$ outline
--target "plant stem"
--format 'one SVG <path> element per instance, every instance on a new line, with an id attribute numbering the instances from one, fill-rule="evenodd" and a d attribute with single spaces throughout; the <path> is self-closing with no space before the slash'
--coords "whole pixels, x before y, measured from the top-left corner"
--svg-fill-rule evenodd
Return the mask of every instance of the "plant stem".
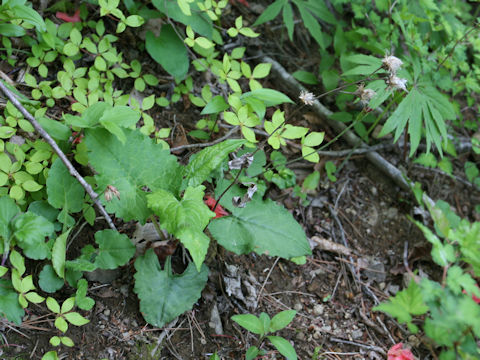
<path id="1" fill-rule="evenodd" d="M 152 222 L 154 225 L 155 229 L 162 240 L 166 240 L 165 236 L 159 225 L 158 221 L 156 220 L 155 215 L 151 215 L 150 218 Z"/>
<path id="2" fill-rule="evenodd" d="M 78 172 L 71 163 L 52 137 L 48 134 L 38 122 L 24 107 L 10 90 L 6 86 L 0 79 L 0 89 L 14 105 L 32 125 L 35 129 L 52 148 L 64 164 L 72 176 L 74 176 L 94 202 L 100 212 L 104 217 L 111 229 L 117 230 L 110 216 L 100 202 L 98 196 L 93 189 Z"/>

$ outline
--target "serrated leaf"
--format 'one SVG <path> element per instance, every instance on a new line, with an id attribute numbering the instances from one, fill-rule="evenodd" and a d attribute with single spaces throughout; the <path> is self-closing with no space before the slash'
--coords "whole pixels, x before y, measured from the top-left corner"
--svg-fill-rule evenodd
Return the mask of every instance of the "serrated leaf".
<path id="1" fill-rule="evenodd" d="M 217 168 L 225 159 L 229 154 L 237 149 L 246 142 L 244 140 L 234 139 L 230 139 L 202 150 L 198 153 L 195 156 L 184 169 L 184 176 L 183 187 L 191 186 L 193 187 L 202 183 L 207 180 L 211 172 Z"/>
<path id="2" fill-rule="evenodd" d="M 113 213 L 127 221 L 134 219 L 144 223 L 151 214 L 151 210 L 147 207 L 146 194 L 141 188 L 147 186 L 150 190 L 164 189 L 177 194 L 181 181 L 181 169 L 175 157 L 169 154 L 168 150 L 163 149 L 161 144 L 154 144 L 151 139 L 136 130 L 124 129 L 127 141 L 124 145 L 113 135 L 102 129 L 87 129 L 85 137 L 85 141 L 89 150 L 89 157 L 90 163 L 97 172 L 96 179 L 100 189 L 106 189 L 107 185 L 114 186 L 120 193 L 120 199 L 114 198 L 110 202 L 106 202 L 103 195 L 101 197 L 106 207 L 107 211 Z"/>
<path id="3" fill-rule="evenodd" d="M 76 326 L 81 326 L 86 324 L 89 323 L 89 320 L 83 317 L 83 316 L 76 312 L 71 312 L 63 315 L 67 321 Z"/>
<path id="4" fill-rule="evenodd" d="M 18 325 L 22 324 L 22 319 L 25 314 L 24 309 L 19 305 L 18 298 L 18 294 L 13 288 L 10 281 L 4 279 L 0 279 L 0 316 L 4 317 Z"/>
<path id="5" fill-rule="evenodd" d="M 267 336 L 267 337 L 279 352 L 289 360 L 297 360 L 297 355 L 294 348 L 293 347 L 288 340 L 278 336 Z"/>
<path id="6" fill-rule="evenodd" d="M 82 210 L 84 195 L 84 189 L 76 179 L 70 174 L 68 170 L 59 158 L 57 158 L 52 165 L 49 171 L 49 175 L 46 182 L 48 199 L 49 204 L 58 209 L 63 209 L 65 212 L 72 213 L 78 212 Z"/>
<path id="7" fill-rule="evenodd" d="M 412 280 L 407 288 L 399 292 L 393 297 L 389 297 L 389 302 L 383 303 L 373 308 L 374 311 L 382 311 L 394 317 L 401 323 L 407 323 L 410 330 L 415 333 L 419 330 L 415 325 L 411 323 L 412 319 L 411 315 L 423 315 L 429 310 L 428 306 L 424 303 L 422 292 L 420 288 L 413 279 Z"/>
<path id="8" fill-rule="evenodd" d="M 191 263 L 182 275 L 172 275 L 170 258 L 166 259 L 165 270 L 161 269 L 158 259 L 153 250 L 149 249 L 144 255 L 138 258 L 135 263 L 136 274 L 134 291 L 140 300 L 140 311 L 147 322 L 159 328 L 184 312 L 191 309 L 194 304 L 199 298 L 208 278 L 208 269 L 204 264 L 199 273 Z"/>
<path id="9" fill-rule="evenodd" d="M 71 227 L 68 231 L 60 235 L 55 241 L 52 250 L 52 264 L 54 269 L 56 273 L 60 278 L 64 279 L 65 268 L 66 250 L 66 246 L 67 240 L 71 230 Z"/>
<path id="10" fill-rule="evenodd" d="M 286 310 L 277 314 L 272 318 L 269 329 L 269 332 L 275 332 L 284 328 L 292 321 L 296 314 L 296 310 Z"/>
<path id="11" fill-rule="evenodd" d="M 47 264 L 43 268 L 39 275 L 39 279 L 38 283 L 41 289 L 46 292 L 50 293 L 54 293 L 58 290 L 62 288 L 64 284 L 64 280 L 58 277 L 51 265 Z"/>
<path id="12" fill-rule="evenodd" d="M 44 239 L 54 233 L 54 225 L 44 218 L 33 213 L 28 212 L 21 215 L 15 219 L 14 228 L 18 246 L 22 248 L 25 256 L 36 260 L 48 258 L 50 252 L 50 248 Z"/>
<path id="13" fill-rule="evenodd" d="M 94 264 L 101 269 L 114 269 L 127 263 L 135 253 L 135 246 L 126 235 L 110 229 L 98 231 L 95 234 L 95 241 L 99 246 L 99 251 Z"/>
<path id="14" fill-rule="evenodd" d="M 262 336 L 265 334 L 265 330 L 262 321 L 260 321 L 260 319 L 255 316 L 251 314 L 243 314 L 239 315 L 235 315 L 230 318 L 238 324 L 247 330 L 251 332 L 259 335 Z"/>
<path id="15" fill-rule="evenodd" d="M 228 250 L 240 254 L 245 254 L 253 251 L 259 254 L 267 254 L 271 256 L 279 256 L 287 259 L 293 257 L 311 254 L 311 250 L 303 230 L 290 213 L 283 207 L 270 200 L 265 201 L 254 201 L 250 202 L 243 208 L 233 208 L 232 215 L 215 219 L 209 224 L 209 229 L 214 238 L 224 247 Z"/>

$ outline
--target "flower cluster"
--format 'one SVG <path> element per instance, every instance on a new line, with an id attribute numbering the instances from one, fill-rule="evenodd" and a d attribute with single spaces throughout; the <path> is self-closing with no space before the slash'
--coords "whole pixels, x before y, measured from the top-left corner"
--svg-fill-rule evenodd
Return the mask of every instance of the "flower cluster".
<path id="1" fill-rule="evenodd" d="M 314 102 L 316 98 L 314 94 L 306 91 L 304 90 L 303 89 L 300 93 L 299 98 L 305 105 L 313 105 Z"/>
<path id="2" fill-rule="evenodd" d="M 358 87 L 355 93 L 360 99 L 360 102 L 365 106 L 367 111 L 371 110 L 368 106 L 368 105 L 370 101 L 376 94 L 376 92 L 372 89 L 366 89 L 364 84 L 362 82 Z"/>
<path id="3" fill-rule="evenodd" d="M 408 92 L 406 86 L 407 80 L 402 78 L 397 77 L 397 72 L 403 64 L 403 63 L 400 59 L 392 55 L 388 55 L 383 58 L 382 63 L 383 68 L 388 71 L 389 75 L 388 80 L 387 78 L 386 82 L 390 89 L 398 90 L 402 90 Z"/>

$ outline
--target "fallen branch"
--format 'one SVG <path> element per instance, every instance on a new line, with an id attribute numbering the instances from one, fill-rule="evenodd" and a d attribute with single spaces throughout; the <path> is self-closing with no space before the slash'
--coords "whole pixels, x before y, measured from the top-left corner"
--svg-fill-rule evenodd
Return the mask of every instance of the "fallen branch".
<path id="1" fill-rule="evenodd" d="M 211 142 L 205 143 L 191 144 L 183 145 L 176 147 L 170 149 L 171 152 L 187 149 L 192 148 L 201 148 L 210 146 L 221 142 L 227 139 L 234 133 L 239 129 L 239 126 L 235 126 L 222 137 Z"/>
<path id="2" fill-rule="evenodd" d="M 98 196 L 93 189 L 78 172 L 71 163 L 52 137 L 48 134 L 38 122 L 25 108 L 14 95 L 5 85 L 1 80 L 0 82 L 0 89 L 6 96 L 23 115 L 32 125 L 34 128 L 52 148 L 67 168 L 70 174 L 75 177 L 85 190 L 97 207 L 100 212 L 104 217 L 111 229 L 116 230 L 116 228 L 111 218 L 99 201 Z"/>

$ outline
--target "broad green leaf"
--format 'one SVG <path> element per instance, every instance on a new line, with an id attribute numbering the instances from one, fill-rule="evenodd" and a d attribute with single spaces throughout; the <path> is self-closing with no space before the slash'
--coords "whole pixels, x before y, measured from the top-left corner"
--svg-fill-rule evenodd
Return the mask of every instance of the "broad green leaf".
<path id="1" fill-rule="evenodd" d="M 272 319 L 270 325 L 269 332 L 275 332 L 284 328 L 292 321 L 296 314 L 296 310 L 285 310 L 275 315 Z"/>
<path id="2" fill-rule="evenodd" d="M 201 113 L 203 115 L 212 114 L 216 114 L 221 112 L 229 108 L 229 106 L 226 102 L 223 96 L 217 95 L 210 100 L 204 108 Z"/>
<path id="3" fill-rule="evenodd" d="M 260 351 L 256 346 L 251 346 L 246 352 L 245 356 L 245 360 L 252 360 L 256 359 Z"/>
<path id="4" fill-rule="evenodd" d="M 254 68 L 252 76 L 256 79 L 265 78 L 270 72 L 270 71 L 272 64 L 270 63 L 263 63 L 259 64 Z"/>
<path id="5" fill-rule="evenodd" d="M 25 258 L 18 252 L 14 249 L 10 251 L 9 259 L 12 266 L 17 270 L 19 275 L 22 276 L 25 272 L 26 268 L 25 267 Z"/>
<path id="6" fill-rule="evenodd" d="M 104 111 L 102 115 L 99 120 L 99 124 L 110 123 L 114 123 L 118 126 L 126 128 L 134 127 L 140 118 L 140 113 L 128 106 L 113 106 Z"/>
<path id="7" fill-rule="evenodd" d="M 114 269 L 127 263 L 135 253 L 135 246 L 126 235 L 110 229 L 98 231 L 95 234 L 95 241 L 99 246 L 98 256 L 95 259 L 95 264 L 98 268 L 105 269 Z"/>
<path id="8" fill-rule="evenodd" d="M 204 191 L 205 187 L 202 185 L 195 187 L 188 187 L 185 192 L 183 197 L 180 201 L 172 194 L 167 191 L 159 190 L 151 194 L 147 195 L 148 206 L 159 216 L 160 224 L 164 228 L 170 233 L 178 237 L 190 252 L 199 272 L 208 249 L 209 239 L 203 232 L 211 218 L 215 216 L 215 213 L 209 210 L 208 206 L 203 201 Z"/>
<path id="9" fill-rule="evenodd" d="M 57 336 L 53 336 L 49 341 L 51 345 L 57 347 L 55 346 L 59 346 L 61 342 L 60 338 Z"/>
<path id="10" fill-rule="evenodd" d="M 32 291 L 25 294 L 25 297 L 27 301 L 35 304 L 38 304 L 44 301 L 44 300 L 45 299 L 35 292 Z"/>
<path id="11" fill-rule="evenodd" d="M 310 247 L 302 227 L 298 224 L 290 213 L 283 207 L 270 200 L 265 201 L 254 201 L 250 202 L 243 208 L 233 208 L 232 215 L 215 219 L 209 224 L 209 229 L 214 238 L 224 247 L 228 250 L 240 254 L 245 254 L 253 251 L 259 254 L 266 254 L 272 256 L 279 256 L 287 259 L 294 257 L 311 254 Z"/>
<path id="12" fill-rule="evenodd" d="M 413 279 L 412 280 L 407 288 L 397 293 L 394 297 L 390 297 L 388 302 L 379 305 L 373 308 L 374 311 L 382 311 L 394 317 L 401 323 L 407 323 L 408 328 L 412 333 L 416 333 L 419 329 L 412 323 L 412 319 L 411 315 L 422 315 L 426 313 L 429 308 L 424 302 L 421 289 L 420 288 Z"/>
<path id="13" fill-rule="evenodd" d="M 356 54 L 345 57 L 345 61 L 356 65 L 358 65 L 344 72 L 341 76 L 362 75 L 370 75 L 377 70 L 381 69 L 382 63 L 382 59 L 373 56 L 361 54 Z"/>
<path id="14" fill-rule="evenodd" d="M 136 274 L 134 291 L 140 300 L 140 311 L 147 322 L 153 326 L 160 327 L 172 320 L 186 311 L 191 309 L 194 304 L 199 298 L 208 278 L 208 268 L 204 265 L 199 273 L 191 263 L 182 275 L 173 275 L 172 272 L 170 258 L 167 259 L 164 270 L 161 269 L 157 256 L 151 248 L 144 255 L 138 258 L 135 263 Z"/>
<path id="15" fill-rule="evenodd" d="M 298 70 L 291 74 L 294 78 L 306 84 L 314 85 L 318 84 L 318 80 L 316 76 L 312 73 L 307 71 L 302 70 Z"/>
<path id="16" fill-rule="evenodd" d="M 29 7 L 24 5 L 18 5 L 10 7 L 15 17 L 21 19 L 30 24 L 34 25 L 38 31 L 42 32 L 46 32 L 46 27 L 45 23 L 43 19 L 36 11 Z"/>
<path id="17" fill-rule="evenodd" d="M 61 313 L 64 314 L 72 310 L 74 306 L 75 302 L 75 298 L 73 297 L 69 297 L 71 298 L 68 298 L 62 303 L 61 308 Z"/>
<path id="18" fill-rule="evenodd" d="M 261 312 L 259 316 L 259 318 L 262 323 L 263 328 L 266 333 L 268 333 L 269 332 L 271 320 L 269 316 L 265 312 Z"/>
<path id="19" fill-rule="evenodd" d="M 266 107 L 275 106 L 284 103 L 294 103 L 289 97 L 282 93 L 276 90 L 265 88 L 259 89 L 252 91 L 244 93 L 240 96 L 242 101 L 247 101 L 248 98 L 253 98 L 264 102 Z"/>
<path id="20" fill-rule="evenodd" d="M 297 356 L 295 350 L 288 340 L 278 336 L 267 336 L 267 337 L 279 352 L 289 360 L 297 360 Z"/>
<path id="21" fill-rule="evenodd" d="M 18 246 L 22 248 L 25 256 L 35 260 L 44 259 L 48 257 L 50 253 L 50 246 L 45 242 L 45 238 L 53 234 L 54 230 L 53 224 L 44 218 L 28 211 L 16 218 L 14 224 L 15 232 L 14 234 L 17 240 Z"/>
<path id="22" fill-rule="evenodd" d="M 0 199 L 0 237 L 2 237 L 2 241 L 0 243 L 0 249 L 3 254 L 5 247 L 8 247 L 12 233 L 12 228 L 10 222 L 20 211 L 14 200 L 7 196 L 2 196 Z"/>
<path id="23" fill-rule="evenodd" d="M 231 319 L 241 326 L 247 330 L 251 332 L 259 335 L 262 336 L 266 333 L 261 320 L 255 316 L 251 314 L 242 314 L 240 315 L 235 315 L 231 317 Z"/>
<path id="24" fill-rule="evenodd" d="M 320 145 L 323 141 L 325 133 L 323 132 L 311 132 L 302 140 L 302 144 L 306 146 L 313 147 Z"/>
<path id="25" fill-rule="evenodd" d="M 25 314 L 24 310 L 20 305 L 18 301 L 18 294 L 13 288 L 10 281 L 5 279 L 0 279 L 0 315 L 8 320 L 13 322 L 18 325 L 22 324 L 22 319 Z"/>
<path id="26" fill-rule="evenodd" d="M 52 250 L 52 265 L 56 273 L 60 278 L 64 279 L 65 275 L 66 246 L 67 240 L 72 228 L 71 228 L 59 236 L 55 241 Z"/>
<path id="27" fill-rule="evenodd" d="M 229 154 L 237 149 L 246 142 L 244 140 L 230 139 L 202 150 L 198 153 L 195 156 L 185 168 L 184 171 L 184 180 L 183 184 L 185 187 L 190 186 L 194 187 L 202 183 L 207 180 L 212 171 L 216 169 L 225 159 Z"/>
<path id="28" fill-rule="evenodd" d="M 148 31 L 146 35 L 146 48 L 151 57 L 158 63 L 171 75 L 178 79 L 183 79 L 188 72 L 189 64 L 188 54 L 183 42 L 177 35 L 171 25 L 166 24 L 162 26 L 160 37 L 156 37 L 152 32 Z"/>
<path id="29" fill-rule="evenodd" d="M 75 116 L 71 116 L 64 115 L 66 123 L 72 126 L 84 128 L 89 128 L 93 127 L 99 123 L 103 115 L 107 110 L 111 108 L 110 104 L 103 102 L 99 102 L 90 106 L 83 112 L 81 117 Z"/>
<path id="30" fill-rule="evenodd" d="M 446 279 L 448 287 L 456 294 L 461 294 L 462 289 L 469 293 L 473 293 L 475 296 L 480 297 L 480 289 L 476 285 L 475 281 L 470 274 L 464 272 L 460 266 L 455 265 L 448 269 L 447 277 Z"/>
<path id="31" fill-rule="evenodd" d="M 60 316 L 59 317 L 58 316 L 54 322 L 54 324 L 56 328 L 64 333 L 68 330 L 68 324 L 64 318 Z"/>
<path id="32" fill-rule="evenodd" d="M 56 300 L 54 298 L 48 297 L 46 300 L 46 304 L 48 309 L 54 313 L 59 314 L 60 312 L 60 306 Z"/>
<path id="33" fill-rule="evenodd" d="M 72 213 L 78 212 L 82 210 L 84 195 L 84 189 L 76 179 L 70 174 L 68 170 L 59 158 L 57 158 L 52 165 L 49 171 L 49 175 L 46 182 L 48 199 L 49 204 L 58 209 L 63 209 L 65 212 Z"/>
<path id="34" fill-rule="evenodd" d="M 76 326 L 81 326 L 86 324 L 90 321 L 89 320 L 83 317 L 83 316 L 76 312 L 71 312 L 63 315 L 67 321 Z"/>
<path id="35" fill-rule="evenodd" d="M 113 186 L 120 192 L 120 199 L 114 198 L 109 202 L 104 201 L 104 194 L 101 198 L 106 207 L 107 211 L 113 213 L 127 221 L 134 219 L 144 223 L 151 214 L 151 210 L 147 208 L 146 193 L 141 189 L 146 186 L 152 191 L 159 189 L 165 189 L 177 195 L 181 180 L 181 169 L 175 157 L 169 154 L 168 150 L 163 149 L 161 144 L 154 144 L 152 140 L 138 131 L 128 129 L 124 130 L 127 140 L 124 145 L 113 135 L 102 129 L 87 129 L 85 137 L 85 141 L 89 150 L 89 162 L 97 172 L 96 178 L 99 189 L 104 190 L 108 185 Z"/>
<path id="36" fill-rule="evenodd" d="M 328 45 L 328 41 L 327 43 L 328 38 L 322 33 L 320 24 L 316 18 L 312 15 L 307 6 L 305 6 L 301 3 L 297 3 L 297 6 L 300 12 L 301 17 L 306 27 L 312 36 L 317 42 L 322 49 L 325 49 Z"/>
<path id="37" fill-rule="evenodd" d="M 43 268 L 39 275 L 39 280 L 38 282 L 41 289 L 46 292 L 50 293 L 54 293 L 58 290 L 62 288 L 64 284 L 64 280 L 58 277 L 53 268 L 50 264 L 46 264 Z"/>
<path id="38" fill-rule="evenodd" d="M 40 124 L 54 139 L 66 141 L 70 138 L 71 134 L 71 130 L 66 125 L 61 122 L 50 119 L 45 117 L 41 117 L 37 119 Z"/>
<path id="39" fill-rule="evenodd" d="M 56 351 L 50 351 L 46 353 L 45 353 L 42 358 L 41 360 L 58 360 L 59 358 Z"/>
<path id="40" fill-rule="evenodd" d="M 452 245 L 448 243 L 444 243 L 428 228 L 419 222 L 414 220 L 415 223 L 422 231 L 425 237 L 432 245 L 431 255 L 434 262 L 443 267 L 448 265 L 456 260 L 455 250 Z"/>
<path id="41" fill-rule="evenodd" d="M 282 137 L 288 139 L 294 139 L 301 138 L 307 133 L 309 129 L 304 127 L 299 126 L 295 126 L 288 124 L 287 123 L 284 130 L 281 134 Z"/>

